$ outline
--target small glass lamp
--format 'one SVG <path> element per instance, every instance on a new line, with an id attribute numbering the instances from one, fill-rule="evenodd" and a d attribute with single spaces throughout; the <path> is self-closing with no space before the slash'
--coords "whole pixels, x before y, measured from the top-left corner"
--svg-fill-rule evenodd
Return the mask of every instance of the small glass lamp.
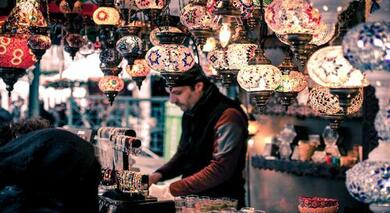
<path id="1" fill-rule="evenodd" d="M 26 69 L 30 67 L 35 64 L 36 60 L 35 56 L 29 48 L 27 43 L 28 41 L 27 35 L 14 34 L 12 35 L 0 35 L 0 76 L 3 80 L 7 86 L 6 88 L 10 97 L 11 92 L 16 81 L 26 73 Z"/>
<path id="2" fill-rule="evenodd" d="M 207 9 L 205 0 L 198 1 L 194 1 L 189 4 L 183 8 L 181 12 L 180 19 L 181 23 L 188 28 L 191 33 L 195 38 L 197 45 L 205 45 L 207 38 L 213 35 L 212 28 L 212 22 L 213 18 L 211 13 Z"/>
<path id="3" fill-rule="evenodd" d="M 132 65 L 134 62 L 135 58 L 136 58 L 142 54 L 142 42 L 140 38 L 138 36 L 134 35 L 126 34 L 117 41 L 116 45 L 116 49 L 122 56 L 122 57 L 126 59 L 128 63 L 128 65 Z"/>
<path id="4" fill-rule="evenodd" d="M 129 65 L 126 67 L 126 71 L 132 78 L 136 83 L 139 89 L 141 88 L 142 84 L 143 81 L 150 72 L 151 70 L 147 64 L 146 60 L 144 59 L 136 59 L 133 65 Z"/>
<path id="5" fill-rule="evenodd" d="M 182 32 L 181 30 L 175 27 L 168 26 L 164 26 L 162 27 L 157 27 L 152 30 L 149 35 L 149 39 L 151 43 L 155 46 L 160 45 L 160 42 L 156 35 L 161 32 L 167 32 L 178 33 Z"/>
<path id="6" fill-rule="evenodd" d="M 66 35 L 64 39 L 64 50 L 69 53 L 72 58 L 73 59 L 80 48 L 85 45 L 86 41 L 82 35 L 74 33 L 70 33 Z"/>
<path id="7" fill-rule="evenodd" d="M 343 112 L 344 109 L 340 107 L 339 101 L 338 97 L 330 93 L 329 88 L 318 86 L 314 86 L 310 91 L 309 96 L 308 103 L 313 110 L 324 115 L 327 118 L 331 120 L 330 127 L 334 129 L 338 128 L 342 119 L 347 115 L 355 113 L 359 111 L 363 103 L 363 90 L 364 89 L 360 88 L 358 94 L 354 96 L 349 107 L 348 106 L 347 113 Z"/>
<path id="8" fill-rule="evenodd" d="M 313 8 L 308 0 L 274 0 L 265 10 L 265 20 L 269 27 L 277 34 L 286 35 L 288 41 L 292 51 L 295 57 L 300 61 L 302 68 L 303 68 L 306 62 L 308 56 L 305 50 L 305 45 L 309 43 L 312 39 L 312 35 L 315 34 L 320 25 L 320 14 L 318 10 Z"/>
<path id="9" fill-rule="evenodd" d="M 112 7 L 100 7 L 94 11 L 93 16 L 93 21 L 98 25 L 115 25 L 119 24 L 120 20 L 120 16 L 119 12 L 116 8 Z"/>
<path id="10" fill-rule="evenodd" d="M 32 34 L 29 38 L 28 43 L 29 48 L 30 48 L 36 57 L 39 62 L 40 60 L 46 51 L 46 50 L 50 48 L 51 44 L 51 40 L 49 36 L 47 34 L 47 27 L 30 27 L 30 30 Z"/>
<path id="11" fill-rule="evenodd" d="M 122 79 L 121 80 L 118 76 L 110 75 L 109 76 L 105 76 L 100 79 L 98 85 L 100 90 L 107 96 L 111 104 L 111 106 L 115 98 L 118 94 L 124 87 L 124 83 Z"/>
<path id="12" fill-rule="evenodd" d="M 373 23 L 362 23 L 351 29 L 347 33 L 344 37 L 342 43 L 343 51 L 344 55 L 351 64 L 357 69 L 361 70 L 362 72 L 375 70 L 382 71 L 390 71 L 390 22 L 375 22 Z"/>
<path id="13" fill-rule="evenodd" d="M 271 64 L 269 60 L 265 58 L 264 54 L 261 48 L 257 48 L 256 52 L 256 56 L 249 61 L 247 66 L 245 66 L 238 72 L 237 79 L 238 84 L 245 90 L 248 92 L 250 100 L 254 104 L 257 111 L 259 112 L 263 112 L 265 108 L 266 103 L 277 87 L 280 83 L 281 77 L 281 73 L 279 69 Z"/>

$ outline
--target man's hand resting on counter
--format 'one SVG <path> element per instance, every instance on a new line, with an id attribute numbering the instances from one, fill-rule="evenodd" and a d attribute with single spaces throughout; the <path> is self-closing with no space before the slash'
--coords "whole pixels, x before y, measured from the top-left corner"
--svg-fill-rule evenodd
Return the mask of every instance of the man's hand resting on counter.
<path id="1" fill-rule="evenodd" d="M 162 174 L 158 172 L 155 172 L 150 175 L 149 176 L 149 186 L 153 185 L 151 184 L 157 184 L 155 183 L 159 182 L 162 177 Z"/>

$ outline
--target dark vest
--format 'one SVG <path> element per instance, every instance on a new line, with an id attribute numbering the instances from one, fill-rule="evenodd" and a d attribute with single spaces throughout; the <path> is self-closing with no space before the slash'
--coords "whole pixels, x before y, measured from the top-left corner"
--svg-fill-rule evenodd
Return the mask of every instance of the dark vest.
<path id="1" fill-rule="evenodd" d="M 184 168 L 183 178 L 190 176 L 207 166 L 211 161 L 214 148 L 214 142 L 216 137 L 215 132 L 215 127 L 219 119 L 224 111 L 229 108 L 234 108 L 241 112 L 243 116 L 246 120 L 246 116 L 238 103 L 221 94 L 214 85 L 210 85 L 205 91 L 201 98 L 191 111 L 184 113 L 182 119 L 182 135 L 180 141 L 179 149 L 184 152 L 188 160 Z M 197 194 L 215 197 L 228 197 L 235 198 L 240 200 L 244 198 L 245 191 L 244 186 L 245 181 L 242 176 L 242 172 L 245 167 L 245 157 L 247 148 L 246 144 L 247 132 L 242 142 L 243 146 L 242 152 L 240 155 L 239 161 L 231 178 L 219 185 Z"/>

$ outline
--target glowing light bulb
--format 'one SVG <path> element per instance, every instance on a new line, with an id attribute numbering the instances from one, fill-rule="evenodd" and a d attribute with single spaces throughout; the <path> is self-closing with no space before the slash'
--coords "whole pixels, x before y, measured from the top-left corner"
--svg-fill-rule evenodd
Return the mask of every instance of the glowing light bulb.
<path id="1" fill-rule="evenodd" d="M 223 23 L 219 33 L 219 38 L 221 45 L 221 46 L 225 48 L 229 42 L 231 36 L 230 25 L 229 23 Z"/>
<path id="2" fill-rule="evenodd" d="M 215 49 L 216 45 L 216 39 L 212 37 L 208 37 L 210 38 L 207 38 L 206 43 L 203 47 L 202 51 L 205 52 L 209 52 Z"/>

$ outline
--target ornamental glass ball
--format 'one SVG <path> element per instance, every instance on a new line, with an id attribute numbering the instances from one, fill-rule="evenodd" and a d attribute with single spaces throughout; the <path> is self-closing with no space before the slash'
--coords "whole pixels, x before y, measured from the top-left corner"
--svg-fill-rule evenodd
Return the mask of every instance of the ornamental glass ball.
<path id="1" fill-rule="evenodd" d="M 124 83 L 122 79 L 121 80 L 118 76 L 108 75 L 110 76 L 105 76 L 100 79 L 98 84 L 99 88 L 102 92 L 117 92 L 121 91 L 124 87 Z"/>
<path id="2" fill-rule="evenodd" d="M 272 65 L 260 64 L 262 65 L 249 65 L 245 66 L 238 72 L 237 77 L 237 81 L 240 86 L 247 91 L 250 92 L 269 90 L 275 90 L 280 83 L 282 74 L 280 70 L 276 67 Z"/>
<path id="3" fill-rule="evenodd" d="M 132 35 L 128 35 L 123 37 L 117 41 L 116 46 L 117 51 L 123 55 L 126 54 L 140 54 L 140 53 L 142 49 L 142 43 L 141 39 L 137 36 Z"/>
<path id="4" fill-rule="evenodd" d="M 197 29 L 205 29 L 210 28 L 210 27 L 212 23 L 212 17 L 211 13 L 208 12 L 206 7 L 201 5 L 189 4 L 183 8 L 182 11 L 180 18 L 181 23 L 185 26 L 190 30 Z"/>
<path id="5" fill-rule="evenodd" d="M 157 46 L 151 48 L 146 54 L 145 58 L 150 68 L 156 71 L 163 72 L 184 72 L 192 68 L 195 63 L 195 59 L 193 53 L 191 49 L 182 45 L 170 44 L 165 45 Z"/>
<path id="6" fill-rule="evenodd" d="M 305 75 L 300 72 L 294 71 L 290 71 L 289 74 L 283 75 L 282 75 L 281 79 L 280 84 L 276 89 L 276 91 L 281 92 L 300 92 L 306 88 L 307 86 L 307 82 L 305 76 Z"/>
<path id="7" fill-rule="evenodd" d="M 376 22 L 372 23 L 362 23 L 351 29 L 347 33 L 344 37 L 342 42 L 343 52 L 346 59 L 357 69 L 361 70 L 362 72 L 369 71 L 390 71 L 390 22 Z"/>

